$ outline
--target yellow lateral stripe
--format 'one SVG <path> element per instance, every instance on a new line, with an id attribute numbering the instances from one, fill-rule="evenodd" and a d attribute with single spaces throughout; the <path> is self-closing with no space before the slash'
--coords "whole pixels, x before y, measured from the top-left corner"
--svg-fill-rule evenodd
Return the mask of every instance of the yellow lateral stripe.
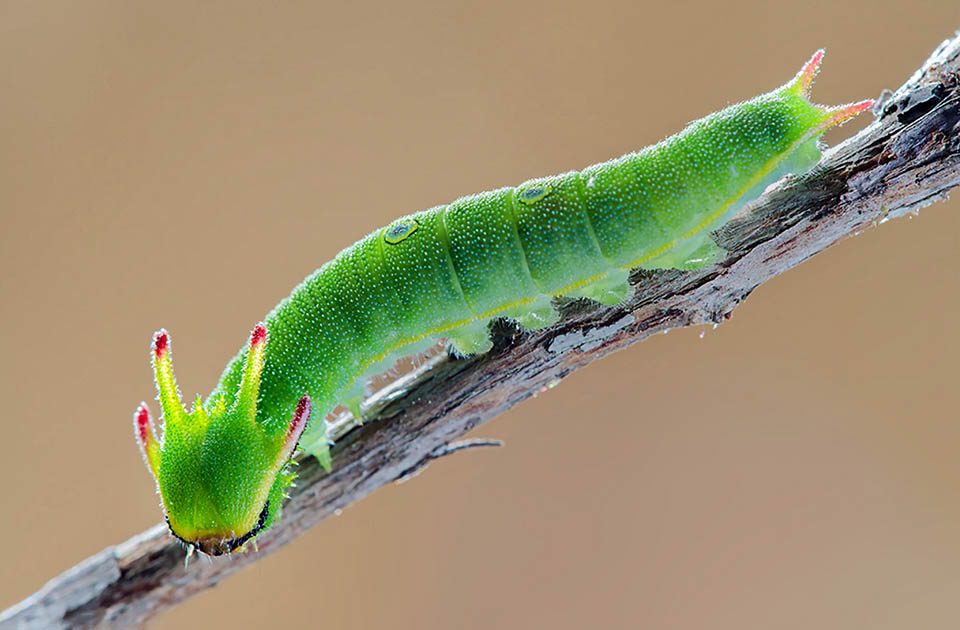
<path id="1" fill-rule="evenodd" d="M 420 336 L 402 339 L 399 343 L 389 347 L 386 351 L 363 366 L 364 369 L 376 363 L 384 358 L 392 351 L 424 339 L 432 335 L 441 333 L 470 324 L 476 321 L 488 319 L 502 312 L 517 306 L 535 301 L 537 297 L 517 300 L 484 312 L 472 318 L 460 320 L 448 325 L 427 330 Z M 548 296 L 558 296 L 575 289 L 584 287 L 607 276 L 609 272 L 604 272 L 574 283 L 549 294 Z"/>
<path id="2" fill-rule="evenodd" d="M 701 232 L 725 213 L 733 203 L 737 201 L 751 188 L 756 185 L 782 162 L 784 158 L 795 150 L 800 144 L 809 138 L 804 137 L 793 144 L 780 156 L 766 164 L 759 172 L 726 203 L 717 210 L 709 215 L 691 230 L 677 238 L 623 267 L 620 269 L 631 269 L 651 260 L 671 250 L 681 242 Z"/>

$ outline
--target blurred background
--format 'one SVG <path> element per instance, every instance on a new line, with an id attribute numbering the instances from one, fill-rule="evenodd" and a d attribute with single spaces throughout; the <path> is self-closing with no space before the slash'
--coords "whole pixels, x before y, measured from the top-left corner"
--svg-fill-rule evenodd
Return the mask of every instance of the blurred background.
<path id="1" fill-rule="evenodd" d="M 138 401 L 155 397 L 147 353 L 153 330 L 166 326 L 173 335 L 178 376 L 185 397 L 208 391 L 254 324 L 304 276 L 343 247 L 395 217 L 470 193 L 598 162 L 655 142 L 697 117 L 780 85 L 820 46 L 829 51 L 813 94 L 818 102 L 837 105 L 897 87 L 960 22 L 956 0 L 776 3 L 772 2 L 412 2 L 402 4 L 206 2 L 0 2 L 0 306 L 0 423 L 0 609 L 13 604 L 71 565 L 160 521 L 157 496 L 134 442 L 129 419 Z M 953 627 L 960 598 L 960 397 L 958 393 L 960 200 L 954 199 L 848 240 L 756 290 L 725 325 L 658 336 L 569 376 L 560 386 L 479 428 L 476 435 L 505 439 L 507 447 L 444 457 L 411 482 L 387 487 L 325 522 L 295 543 L 159 618 L 153 628 L 260 628 L 313 623 L 333 628 L 745 628 Z M 835 143 L 863 126 L 863 119 L 827 136 Z"/>

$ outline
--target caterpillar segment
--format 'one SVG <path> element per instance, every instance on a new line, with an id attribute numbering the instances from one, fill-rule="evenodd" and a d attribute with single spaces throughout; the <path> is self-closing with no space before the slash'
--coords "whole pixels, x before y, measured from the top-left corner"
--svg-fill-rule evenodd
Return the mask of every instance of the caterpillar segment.
<path id="1" fill-rule="evenodd" d="M 871 100 L 833 108 L 812 104 L 808 96 L 824 52 L 819 50 L 791 81 L 776 90 L 695 121 L 678 134 L 640 151 L 583 169 L 457 199 L 449 204 L 402 217 L 349 247 L 304 280 L 254 330 L 247 345 L 228 363 L 215 390 L 188 413 L 181 403 L 170 359 L 169 336 L 162 330 L 154 339 L 152 355 L 162 414 L 163 430 L 158 433 L 144 404 L 134 416 L 134 431 L 149 470 L 155 476 L 171 533 L 192 548 L 215 555 L 239 549 L 278 518 L 284 492 L 294 477 L 287 463 L 297 445 L 330 468 L 325 416 L 340 403 L 360 419 L 366 378 L 389 368 L 398 357 L 416 353 L 445 337 L 460 356 L 487 352 L 491 347 L 488 324 L 494 317 L 509 317 L 527 329 L 540 329 L 558 321 L 551 299 L 556 296 L 586 297 L 613 306 L 629 296 L 628 272 L 635 267 L 693 269 L 716 262 L 725 255 L 709 235 L 781 176 L 806 172 L 820 161 L 819 134 L 871 107 Z"/>

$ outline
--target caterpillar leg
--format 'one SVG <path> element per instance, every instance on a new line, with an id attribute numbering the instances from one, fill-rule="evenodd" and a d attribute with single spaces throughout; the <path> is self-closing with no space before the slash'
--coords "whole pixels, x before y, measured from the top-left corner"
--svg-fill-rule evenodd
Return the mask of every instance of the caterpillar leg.
<path id="1" fill-rule="evenodd" d="M 429 350 L 437 341 L 436 336 L 428 336 L 391 350 L 376 361 L 365 368 L 364 372 L 356 378 L 355 382 L 359 384 L 358 387 L 365 388 L 373 378 L 391 372 L 399 360 L 410 356 L 414 356 Z M 344 398 L 349 395 L 350 389 L 341 398 L 341 404 L 348 405 Z"/>
<path id="2" fill-rule="evenodd" d="M 642 264 L 641 267 L 645 269 L 672 269 L 691 270 L 701 268 L 723 259 L 727 252 L 719 247 L 712 239 L 707 232 L 690 238 L 677 244 L 675 247 L 661 255 Z"/>
<path id="3" fill-rule="evenodd" d="M 504 311 L 503 315 L 514 320 L 523 327 L 532 330 L 538 330 L 549 326 L 559 321 L 559 315 L 548 296 L 540 295 L 533 302 L 514 307 Z"/>
<path id="4" fill-rule="evenodd" d="M 686 256 L 686 260 L 679 263 L 678 269 L 689 270 L 700 268 L 717 262 L 721 260 L 726 256 L 727 252 L 716 244 L 708 235 L 693 251 Z"/>
<path id="5" fill-rule="evenodd" d="M 326 432 L 327 424 L 324 418 L 315 418 L 313 422 L 304 431 L 299 443 L 299 448 L 310 455 L 316 458 L 327 473 L 331 472 L 332 468 L 332 462 L 330 452 L 330 443 Z"/>
<path id="6" fill-rule="evenodd" d="M 630 295 L 630 289 L 628 281 L 629 274 L 628 270 L 614 269 L 609 272 L 603 278 L 583 287 L 571 291 L 565 294 L 570 297 L 583 297 L 591 299 L 607 306 L 615 305 L 624 301 Z"/>
<path id="7" fill-rule="evenodd" d="M 444 333 L 458 355 L 463 356 L 486 353 L 492 348 L 493 344 L 490 338 L 489 325 L 489 320 L 475 321 L 467 325 L 452 329 Z"/>
<path id="8" fill-rule="evenodd" d="M 353 416 L 357 424 L 363 425 L 363 419 L 361 411 L 361 404 L 365 396 L 366 391 L 365 384 L 367 379 L 359 379 L 343 393 L 340 399 L 340 404 L 347 408 Z"/>

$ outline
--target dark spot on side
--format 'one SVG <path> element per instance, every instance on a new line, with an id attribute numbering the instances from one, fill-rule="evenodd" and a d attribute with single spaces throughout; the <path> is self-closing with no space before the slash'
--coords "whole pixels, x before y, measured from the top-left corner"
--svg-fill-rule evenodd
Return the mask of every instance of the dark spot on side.
<path id="1" fill-rule="evenodd" d="M 545 184 L 535 184 L 519 192 L 518 196 L 521 202 L 528 204 L 532 204 L 547 196 L 550 192 L 549 186 Z"/>
<path id="2" fill-rule="evenodd" d="M 405 219 L 397 222 L 387 228 L 384 238 L 389 244 L 397 244 L 415 232 L 419 227 L 416 221 L 412 219 Z"/>

